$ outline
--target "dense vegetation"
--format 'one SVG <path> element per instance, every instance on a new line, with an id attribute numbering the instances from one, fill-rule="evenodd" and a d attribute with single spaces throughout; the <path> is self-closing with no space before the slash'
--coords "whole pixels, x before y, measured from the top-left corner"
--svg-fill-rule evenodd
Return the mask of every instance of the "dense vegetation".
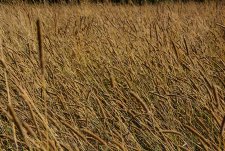
<path id="1" fill-rule="evenodd" d="M 221 151 L 225 149 L 225 59 L 225 10 L 225 6 L 214 3 L 192 3 L 180 4 L 161 3 L 156 5 L 135 6 L 125 5 L 118 6 L 108 5 L 92 5 L 88 4 L 79 6 L 73 5 L 0 5 L 0 143 L 0 150 L 83 150 L 112 150 L 135 151 L 150 150 L 154 151 L 165 150 L 169 151 L 182 150 L 206 150 Z"/>
<path id="2" fill-rule="evenodd" d="M 35 4 L 40 3 L 47 3 L 51 4 L 56 3 L 73 4 L 77 4 L 80 5 L 82 3 L 86 3 L 88 2 L 101 4 L 104 3 L 122 4 L 136 4 L 141 5 L 151 3 L 149 4 L 154 4 L 160 2 L 222 2 L 222 0 L 0 0 L 0 2 L 7 3 L 20 3 L 22 2 Z"/>

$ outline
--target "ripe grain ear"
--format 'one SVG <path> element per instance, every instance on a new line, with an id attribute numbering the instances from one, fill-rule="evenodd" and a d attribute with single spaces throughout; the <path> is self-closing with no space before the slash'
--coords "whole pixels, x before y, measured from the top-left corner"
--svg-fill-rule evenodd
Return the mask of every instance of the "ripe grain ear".
<path id="1" fill-rule="evenodd" d="M 37 31 L 37 38 L 38 44 L 39 58 L 41 74 L 41 98 L 44 103 L 45 113 L 45 120 L 47 121 L 45 121 L 48 126 L 47 112 L 48 108 L 47 110 L 46 94 L 46 90 L 45 77 L 44 78 L 45 74 L 45 69 L 44 54 L 43 47 L 42 34 L 41 21 L 39 19 L 36 21 Z M 47 141 L 46 139 L 47 145 L 47 151 L 49 148 L 49 139 L 48 130 L 46 128 L 46 135 Z"/>
<path id="2" fill-rule="evenodd" d="M 41 90 L 41 97 L 44 101 L 45 99 L 45 76 L 44 78 L 45 70 L 45 65 L 44 58 L 43 45 L 42 36 L 41 21 L 39 19 L 36 21 L 37 31 L 37 39 L 38 43 L 39 59 L 40 64 L 41 76 L 41 85 L 42 83 Z"/>
<path id="3" fill-rule="evenodd" d="M 40 65 L 41 73 L 43 76 L 44 72 L 44 60 L 43 47 L 42 40 L 41 25 L 39 18 L 36 22 L 37 30 L 37 37 L 38 45 L 39 57 Z"/>

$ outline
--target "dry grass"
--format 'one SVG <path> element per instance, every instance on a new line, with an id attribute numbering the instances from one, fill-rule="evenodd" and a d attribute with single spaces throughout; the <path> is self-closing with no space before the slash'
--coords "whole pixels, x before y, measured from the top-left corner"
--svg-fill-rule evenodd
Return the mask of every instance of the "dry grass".
<path id="1" fill-rule="evenodd" d="M 6 5 L 0 5 L 0 53 L 0 145 L 1 149 L 23 150 L 27 149 L 34 150 L 127 150 L 224 150 L 225 144 L 225 52 L 224 26 L 225 10 L 225 5 L 188 3 L 186 4 L 161 4 L 153 6 L 102 6 L 84 5 L 80 7 L 57 5 L 52 6 Z M 37 18 L 41 21 L 41 29 L 37 37 Z"/>

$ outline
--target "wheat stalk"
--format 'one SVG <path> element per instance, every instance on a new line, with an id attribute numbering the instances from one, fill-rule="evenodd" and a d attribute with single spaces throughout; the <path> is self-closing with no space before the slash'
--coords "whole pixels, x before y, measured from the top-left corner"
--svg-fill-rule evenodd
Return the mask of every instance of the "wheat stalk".
<path id="1" fill-rule="evenodd" d="M 86 129 L 82 129 L 82 131 L 86 133 L 98 141 L 102 144 L 106 146 L 107 146 L 107 143 L 97 135 L 90 131 L 91 130 Z"/>
<path id="2" fill-rule="evenodd" d="M 7 66 L 4 60 L 4 56 L 2 46 L 2 42 L 0 38 L 0 51 L 2 58 L 1 57 L 1 62 L 4 68 L 4 73 L 5 81 L 6 89 L 7 93 L 8 105 L 12 106 L 12 102 L 10 94 L 9 84 L 8 81 Z M 12 124 L 13 136 L 16 147 L 16 150 L 18 151 L 18 146 L 16 134 L 16 131 L 14 122 L 12 122 Z"/>
<path id="3" fill-rule="evenodd" d="M 146 112 L 147 113 L 151 113 L 147 105 L 144 101 L 144 100 L 140 98 L 140 97 L 136 92 L 132 91 L 130 91 L 130 94 L 134 97 L 135 97 L 138 102 L 139 102 Z"/>
<path id="4" fill-rule="evenodd" d="M 185 125 L 184 127 L 186 128 L 191 132 L 200 138 L 202 141 L 203 142 L 209 147 L 212 145 L 208 139 L 206 138 L 193 128 L 191 126 Z"/>
<path id="5" fill-rule="evenodd" d="M 25 130 L 24 129 L 21 122 L 18 118 L 11 104 L 9 104 L 8 107 L 10 114 L 11 115 L 13 120 L 15 124 L 18 128 L 20 132 L 23 137 L 25 142 L 28 146 L 31 151 L 31 149 L 29 143 L 27 139 L 28 137 Z"/>

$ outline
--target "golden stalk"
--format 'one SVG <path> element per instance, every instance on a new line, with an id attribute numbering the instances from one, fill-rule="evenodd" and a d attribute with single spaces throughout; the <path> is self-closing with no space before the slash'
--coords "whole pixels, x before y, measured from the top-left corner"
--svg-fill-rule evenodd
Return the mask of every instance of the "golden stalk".
<path id="1" fill-rule="evenodd" d="M 1 60 L 2 64 L 4 68 L 4 73 L 5 81 L 6 89 L 7 93 L 8 105 L 12 106 L 12 102 L 11 100 L 9 86 L 8 79 L 7 66 L 4 60 L 4 56 L 2 46 L 2 42 L 0 39 L 0 52 L 2 57 Z M 16 134 L 16 131 L 14 122 L 12 122 L 12 124 L 13 136 L 16 147 L 16 150 L 18 151 L 18 146 Z"/>
<path id="2" fill-rule="evenodd" d="M 225 116 L 224 116 L 221 124 L 220 133 L 223 139 L 224 138 L 225 138 L 225 136 L 223 136 L 223 134 L 225 130 Z"/>
<path id="3" fill-rule="evenodd" d="M 184 42 L 186 51 L 186 54 L 189 55 L 189 51 L 187 43 L 185 37 L 183 37 Z"/>
<path id="4" fill-rule="evenodd" d="M 178 135 L 182 136 L 183 135 L 179 132 L 174 130 L 161 130 L 162 133 L 169 133 Z"/>
<path id="5" fill-rule="evenodd" d="M 12 117 L 15 124 L 19 130 L 24 139 L 25 142 L 28 146 L 30 149 L 29 144 L 29 143 L 27 139 L 27 135 L 25 129 L 23 127 L 21 122 L 17 116 L 12 106 L 12 105 L 9 104 L 8 107 L 8 111 L 9 109 L 10 114 Z"/>
<path id="6" fill-rule="evenodd" d="M 185 125 L 185 129 L 186 128 L 191 132 L 200 138 L 200 141 L 201 139 L 203 143 L 204 142 L 207 146 L 211 146 L 210 141 L 207 139 L 197 131 L 193 128 L 191 126 Z"/>
<path id="7" fill-rule="evenodd" d="M 179 59 L 178 51 L 176 47 L 174 42 L 172 41 L 171 41 L 174 52 L 177 59 Z"/>
<path id="8" fill-rule="evenodd" d="M 127 149 L 125 148 L 123 143 L 115 141 L 116 140 L 111 140 L 110 144 L 111 143 L 114 144 L 118 147 L 123 151 L 127 151 Z"/>
<path id="9" fill-rule="evenodd" d="M 147 113 L 151 113 L 150 110 L 149 110 L 147 105 L 141 97 L 140 99 L 140 97 L 136 92 L 132 91 L 129 93 L 134 97 L 135 97 L 138 102 L 139 102 L 146 112 Z"/>
<path id="10" fill-rule="evenodd" d="M 100 137 L 89 130 L 87 129 L 82 129 L 82 131 L 86 133 L 98 141 L 102 144 L 106 146 L 107 146 L 107 143 L 101 138 Z"/>

